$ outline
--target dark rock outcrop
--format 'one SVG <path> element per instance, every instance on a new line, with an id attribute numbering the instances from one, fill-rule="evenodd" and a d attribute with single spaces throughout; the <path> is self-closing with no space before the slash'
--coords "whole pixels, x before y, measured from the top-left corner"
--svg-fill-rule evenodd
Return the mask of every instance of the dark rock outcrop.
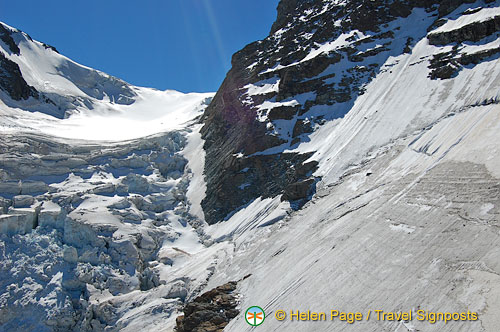
<path id="1" fill-rule="evenodd" d="M 486 37 L 491 35 L 496 32 L 500 31 L 500 16 L 496 16 L 484 21 L 475 22 L 454 30 L 437 33 L 432 33 L 428 35 L 429 43 L 432 45 L 438 45 L 440 46 L 455 43 L 462 43 L 466 41 L 477 42 Z"/>
<path id="2" fill-rule="evenodd" d="M 14 62 L 5 57 L 5 55 L 0 51 L 0 89 L 4 90 L 12 99 L 17 101 L 21 100 L 25 100 L 31 97 L 38 98 L 39 94 L 35 88 L 27 84 L 22 75 L 18 65 Z"/>
<path id="3" fill-rule="evenodd" d="M 448 79 L 455 76 L 466 66 L 474 66 L 490 58 L 496 57 L 500 56 L 500 47 L 485 48 L 475 52 L 468 52 L 464 43 L 471 43 L 487 44 L 492 36 L 500 36 L 500 16 L 494 16 L 489 19 L 476 21 L 465 25 L 455 29 L 439 32 L 430 33 L 427 37 L 430 44 L 438 46 L 454 45 L 451 51 L 436 54 L 430 61 L 429 69 L 431 69 L 429 76 L 432 79 Z M 468 12 L 464 13 L 468 15 L 481 10 L 481 8 Z"/>
<path id="4" fill-rule="evenodd" d="M 235 318 L 239 313 L 237 306 L 236 294 L 235 293 L 237 282 L 229 282 L 199 296 L 185 306 L 183 312 L 184 314 L 178 317 L 176 321 L 176 332 L 221 332 L 231 319 Z"/>
<path id="5" fill-rule="evenodd" d="M 289 184 L 285 189 L 282 197 L 282 201 L 287 200 L 291 201 L 295 201 L 305 199 L 312 193 L 313 189 L 314 179 L 309 179 L 303 181 Z"/>
<path id="6" fill-rule="evenodd" d="M 495 48 L 487 49 L 472 53 L 461 53 L 456 49 L 450 52 L 440 53 L 436 55 L 431 59 L 429 68 L 431 69 L 429 76 L 432 79 L 448 79 L 455 76 L 466 66 L 470 65 L 474 66 L 489 58 L 500 56 L 500 48 L 496 47 Z"/>
<path id="7" fill-rule="evenodd" d="M 46 49 L 50 49 L 55 52 L 59 54 L 58 50 L 55 47 L 45 43 L 43 43 L 43 45 Z"/>
<path id="8" fill-rule="evenodd" d="M 204 211 L 207 219 L 212 220 L 224 220 L 231 216 L 241 205 L 245 205 L 251 202 L 253 198 L 261 196 L 266 197 L 273 197 L 279 195 L 288 184 L 298 182 L 309 177 L 317 166 L 317 162 L 304 163 L 312 154 L 280 153 L 282 154 L 261 155 L 238 158 L 229 158 L 225 160 L 229 163 L 224 166 L 224 172 L 220 174 L 207 174 L 207 176 L 218 176 L 218 187 L 209 194 L 204 201 L 206 207 Z"/>
<path id="9" fill-rule="evenodd" d="M 10 50 L 13 54 L 20 55 L 20 50 L 18 46 L 12 37 L 12 35 L 11 31 L 2 24 L 0 22 L 0 40 L 1 40 L 8 46 Z"/>

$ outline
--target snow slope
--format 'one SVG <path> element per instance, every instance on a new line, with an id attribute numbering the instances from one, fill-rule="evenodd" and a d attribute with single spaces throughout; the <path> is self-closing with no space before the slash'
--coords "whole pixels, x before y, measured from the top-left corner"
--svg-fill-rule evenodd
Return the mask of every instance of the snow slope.
<path id="1" fill-rule="evenodd" d="M 147 88 L 132 87 L 137 94 L 134 104 L 128 105 L 121 105 L 110 103 L 98 103 L 92 110 L 83 109 L 65 119 L 58 119 L 41 113 L 31 113 L 17 109 L 8 108 L 0 102 L 0 111 L 2 115 L 0 126 L 4 131 L 14 131 L 20 129 L 30 129 L 50 135 L 68 138 L 96 140 L 119 141 L 143 137 L 161 132 L 173 131 L 184 128 L 187 123 L 203 113 L 203 110 L 213 94 L 209 93 L 193 93 L 185 94 L 171 90 L 163 91 Z"/>
<path id="2" fill-rule="evenodd" d="M 0 40 L 0 51 L 8 59 L 18 65 L 24 81 L 53 102 L 42 102 L 31 97 L 27 100 L 15 101 L 1 91 L 3 97 L 0 102 L 0 127 L 2 131 L 10 131 L 20 129 L 31 129 L 55 136 L 92 140 L 120 140 L 143 137 L 152 134 L 184 128 L 187 122 L 200 115 L 211 99 L 213 93 L 193 93 L 185 94 L 171 90 L 161 91 L 150 88 L 136 87 L 102 72 L 81 65 L 58 53 L 47 45 L 31 39 L 28 35 L 0 22 L 4 28 L 8 30 L 19 49 L 19 54 L 13 53 L 5 42 Z"/>
<path id="3" fill-rule="evenodd" d="M 429 79 L 429 66 L 435 55 L 452 50 L 452 46 L 431 45 L 426 37 L 417 40 L 409 53 L 389 57 L 361 96 L 357 97 L 345 116 L 322 124 L 294 149 L 284 150 L 290 152 L 315 152 L 310 159 L 320 162 L 314 175 L 321 178 L 315 195 L 301 210 L 295 211 L 279 205 L 279 198 L 265 200 L 258 198 L 234 215 L 228 222 L 211 226 L 210 233 L 222 240 L 231 239 L 235 248 L 218 267 L 205 290 L 252 273 L 237 289 L 242 294 L 241 311 L 253 305 L 261 306 L 266 313 L 265 331 L 495 331 L 500 323 L 496 314 L 500 294 L 499 235 L 500 160 L 497 153 L 500 140 L 499 96 L 500 64 L 497 55 L 464 67 L 449 79 Z M 474 322 L 431 323 L 414 320 L 410 322 L 366 320 L 352 324 L 341 322 L 291 322 L 290 310 L 326 312 L 328 316 L 331 309 L 364 313 L 366 319 L 367 310 L 401 311 L 464 312 L 478 312 L 479 320 Z M 448 22 L 428 33 L 452 31 L 496 15 L 498 3 L 494 3 L 474 14 L 461 14 L 485 4 L 480 1 L 462 6 L 443 19 Z M 466 42 L 458 49 L 472 53 L 481 49 L 495 50 L 500 37 L 497 32 L 478 42 Z M 251 331 L 242 314 L 231 322 L 224 331 Z M 271 219 L 274 214 L 282 216 L 266 227 L 257 227 L 265 217 Z M 286 310 L 287 320 L 280 322 L 273 317 L 277 310 Z M 318 47 L 315 54 L 337 44 L 333 41 Z M 412 15 L 426 20 L 426 13 L 416 9 Z M 324 113 L 339 107 L 335 105 L 317 110 Z M 277 153 L 274 148 L 263 153 Z M 254 86 L 249 91 L 258 91 Z"/>
<path id="4" fill-rule="evenodd" d="M 498 149 L 500 121 L 498 104 L 476 106 L 442 119 L 427 127 L 378 149 L 369 157 L 350 167 L 337 182 L 324 186 L 302 210 L 292 212 L 270 227 L 251 229 L 251 235 L 233 233 L 234 252 L 220 263 L 206 290 L 251 272 L 251 277 L 240 283 L 239 291 L 242 295 L 241 310 L 253 305 L 261 305 L 268 317 L 265 323 L 266 330 L 339 331 L 496 331 L 499 322 L 496 310 L 500 293 L 499 280 L 500 242 L 499 226 L 500 186 Z M 379 321 L 375 319 L 349 324 L 345 322 L 290 322 L 290 315 L 283 323 L 272 317 L 277 310 L 312 311 L 329 313 L 333 309 L 363 313 L 365 318 L 368 310 L 403 311 L 424 309 L 428 312 L 478 312 L 479 321 L 430 324 L 426 321 Z M 261 213 L 269 214 L 268 206 L 258 201 L 229 220 L 238 223 L 241 215 L 255 215 L 246 224 L 256 223 L 262 218 Z M 251 331 L 241 315 L 224 330 L 229 331 Z"/>
<path id="5" fill-rule="evenodd" d="M 455 77 L 445 82 L 438 80 L 429 80 L 426 74 L 428 70 L 428 62 L 421 59 L 430 59 L 432 55 L 446 48 L 429 45 L 428 41 L 425 37 L 417 43 L 411 53 L 388 59 L 375 79 L 367 85 L 365 94 L 359 97 L 350 111 L 344 118 L 328 123 L 312 134 L 310 142 L 303 143 L 296 149 L 290 151 L 315 151 L 314 159 L 320 161 L 320 166 L 316 173 L 326 184 L 334 182 L 345 171 L 347 166 L 358 161 L 369 152 L 388 143 L 392 140 L 412 133 L 449 115 L 469 107 L 500 98 L 499 82 L 500 68 L 498 60 L 487 61 L 472 68 L 466 68 Z M 325 142 L 335 142 L 335 144 L 325 144 Z"/>

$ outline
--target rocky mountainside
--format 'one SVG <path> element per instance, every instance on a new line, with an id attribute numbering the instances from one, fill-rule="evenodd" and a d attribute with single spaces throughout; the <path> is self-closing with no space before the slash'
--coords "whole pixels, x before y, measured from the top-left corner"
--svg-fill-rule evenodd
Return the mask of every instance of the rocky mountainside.
<path id="1" fill-rule="evenodd" d="M 383 69 L 383 65 L 393 57 L 411 53 L 416 44 L 427 37 L 431 45 L 454 47 L 449 51 L 435 51 L 430 57 L 427 71 L 430 79 L 448 79 L 466 66 L 470 67 L 499 53 L 494 44 L 481 50 L 466 49 L 466 44 L 492 38 L 498 30 L 498 17 L 493 13 L 487 20 L 468 24 L 456 30 L 439 32 L 437 28 L 445 23 L 450 14 L 466 3 L 476 3 L 472 1 L 299 1 L 280 1 L 278 8 L 278 17 L 266 39 L 250 44 L 233 56 L 233 66 L 206 112 L 202 132 L 207 153 L 206 166 L 208 194 L 203 204 L 208 224 L 218 222 L 257 197 L 272 197 L 282 193 L 292 201 L 309 197 L 317 178 L 310 176 L 317 166 L 314 161 L 305 162 L 311 155 L 294 152 L 295 148 L 326 122 L 342 118 L 351 110 L 357 98 L 366 92 L 366 87 Z M 496 1 L 485 1 L 485 5 L 496 6 Z M 473 11 L 464 15 L 479 15 Z"/>
<path id="2" fill-rule="evenodd" d="M 352 324 L 325 322 L 266 321 L 265 330 L 332 331 L 494 331 L 499 322 L 492 308 L 498 307 L 499 285 L 499 217 L 500 160 L 496 154 L 499 148 L 500 29 L 498 25 L 499 1 L 282 1 L 278 6 L 278 18 L 268 38 L 248 46 L 233 57 L 233 67 L 205 114 L 203 133 L 206 151 L 207 197 L 203 203 L 209 223 L 224 219 L 227 213 L 236 207 L 238 212 L 230 214 L 224 232 L 217 230 L 212 233 L 224 240 L 228 231 L 235 248 L 219 266 L 207 287 L 214 287 L 247 272 L 253 275 L 237 289 L 242 295 L 241 309 L 258 304 L 270 316 L 278 310 L 323 311 L 334 309 L 366 313 L 375 308 L 386 311 L 479 312 L 479 321 L 429 324 L 421 321 L 365 321 Z M 293 181 L 314 180 L 316 194 L 296 196 L 311 200 L 293 213 L 283 200 Z M 283 155 L 293 156 L 300 162 L 291 164 L 289 172 L 300 170 L 303 164 L 314 165 L 306 176 L 285 178 L 278 171 L 270 176 L 273 163 L 258 168 L 261 158 L 272 159 L 278 164 Z M 241 331 L 247 327 L 243 317 L 237 316 L 224 331 Z M 249 174 L 276 191 L 252 189 L 253 183 L 239 173 Z M 242 186 L 239 179 L 249 182 Z"/>
<path id="3" fill-rule="evenodd" d="M 185 94 L 137 87 L 71 61 L 47 46 L 8 26 L 0 25 L 0 134 L 0 331 L 174 331 L 248 331 L 243 314 L 248 307 L 260 305 L 268 317 L 260 328 L 267 331 L 496 331 L 500 323 L 496 311 L 500 294 L 500 153 L 500 1 L 442 0 L 281 0 L 270 35 L 236 53 L 225 81 L 216 94 Z M 344 322 L 306 322 L 278 321 L 273 317 L 276 310 L 328 312 L 333 309 L 366 313 L 370 311 L 478 312 L 478 321 L 437 322 L 369 319 L 351 325 Z"/>

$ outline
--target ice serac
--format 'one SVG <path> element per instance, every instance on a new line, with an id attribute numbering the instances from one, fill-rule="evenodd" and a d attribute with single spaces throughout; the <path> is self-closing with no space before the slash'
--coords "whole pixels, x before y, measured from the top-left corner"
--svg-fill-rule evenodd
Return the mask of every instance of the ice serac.
<path id="1" fill-rule="evenodd" d="M 388 59 L 410 52 L 417 42 L 426 37 L 429 28 L 443 23 L 443 17 L 465 3 L 471 3 L 475 1 L 363 1 L 282 0 L 278 6 L 278 16 L 267 38 L 248 45 L 233 56 L 232 67 L 205 114 L 202 132 L 207 153 L 206 159 L 207 197 L 203 203 L 207 222 L 211 224 L 226 219 L 228 215 L 260 196 L 271 197 L 287 192 L 287 188 L 306 183 L 311 184 L 308 190 L 302 190 L 300 196 L 284 195 L 292 201 L 307 199 L 314 190 L 314 184 L 320 178 L 311 176 L 317 165 L 308 154 L 291 151 L 302 142 L 307 141 L 310 134 L 327 122 L 344 117 L 353 106 L 357 98 L 365 93 L 367 84 L 378 74 Z M 448 54 L 436 55 L 432 77 L 447 75 L 449 66 L 454 66 L 457 50 Z M 472 58 L 462 56 L 459 62 L 466 65 L 496 54 L 491 50 Z M 488 35 L 496 31 L 495 23 L 491 23 L 488 29 L 481 33 Z M 428 36 L 434 41 L 442 34 Z M 476 30 L 485 30 L 478 26 Z"/>

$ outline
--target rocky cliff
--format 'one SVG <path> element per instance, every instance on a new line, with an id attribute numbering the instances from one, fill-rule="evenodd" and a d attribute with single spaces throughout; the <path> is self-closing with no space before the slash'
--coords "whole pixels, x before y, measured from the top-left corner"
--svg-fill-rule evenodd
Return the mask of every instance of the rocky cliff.
<path id="1" fill-rule="evenodd" d="M 231 70 L 205 113 L 202 133 L 205 140 L 207 193 L 203 205 L 208 223 L 218 222 L 257 197 L 271 197 L 284 193 L 286 198 L 292 200 L 307 199 L 316 181 L 311 175 L 317 164 L 308 161 L 310 155 L 291 152 L 296 146 L 326 122 L 341 118 L 351 109 L 356 99 L 365 92 L 366 85 L 381 71 L 381 67 L 389 58 L 410 52 L 417 41 L 426 37 L 427 32 L 445 23 L 444 17 L 463 5 L 474 1 L 426 1 L 396 0 L 377 1 L 359 0 L 352 1 L 284 0 L 278 4 L 278 16 L 267 38 L 248 45 L 233 56 Z M 464 66 L 472 65 L 498 53 L 496 47 L 471 54 L 460 51 L 461 43 L 480 40 L 498 31 L 498 17 L 487 21 L 466 26 L 452 33 L 429 33 L 429 42 L 434 45 L 455 45 L 451 51 L 435 54 L 429 66 L 431 79 L 448 78 Z M 302 189 L 294 195 L 288 195 L 292 187 Z M 485 1 L 485 6 L 495 1 Z M 423 10 L 415 15 L 417 9 Z"/>
<path id="2" fill-rule="evenodd" d="M 280 1 L 280 3 L 278 18 L 268 38 L 248 46 L 234 56 L 232 69 L 206 114 L 204 131 L 207 153 L 206 173 L 216 176 L 207 179 L 208 195 L 218 196 L 223 185 L 232 187 L 235 180 L 223 176 L 230 159 L 240 161 L 283 153 L 312 154 L 304 162 L 317 161 L 313 175 L 317 191 L 300 210 L 291 211 L 281 196 L 251 199 L 225 222 L 212 225 L 216 236 L 228 235 L 235 247 L 218 266 L 206 289 L 234 279 L 240 274 L 253 274 L 239 285 L 242 309 L 258 304 L 267 314 L 285 310 L 286 320 L 268 319 L 262 327 L 267 331 L 464 331 L 495 331 L 500 323 L 494 308 L 498 307 L 500 265 L 499 237 L 500 139 L 500 58 L 499 1 Z M 375 307 L 385 311 L 467 312 L 476 311 L 480 317 L 477 321 L 446 322 L 376 320 L 365 315 Z M 351 324 L 343 322 L 292 321 L 290 310 L 329 312 L 333 307 L 340 310 L 362 312 L 365 320 Z M 265 134 L 253 135 L 227 119 L 243 118 Z M 224 331 L 241 331 L 249 327 L 241 314 L 228 324 Z M 238 206 L 240 196 L 234 195 L 224 204 Z M 210 223 L 221 219 L 215 216 L 224 206 L 215 206 Z M 209 196 L 204 203 L 209 212 L 214 199 Z M 276 179 L 268 176 L 266 184 L 276 183 Z M 232 151 L 224 139 L 238 147 Z M 309 125 L 307 131 L 298 130 L 304 123 Z"/>

